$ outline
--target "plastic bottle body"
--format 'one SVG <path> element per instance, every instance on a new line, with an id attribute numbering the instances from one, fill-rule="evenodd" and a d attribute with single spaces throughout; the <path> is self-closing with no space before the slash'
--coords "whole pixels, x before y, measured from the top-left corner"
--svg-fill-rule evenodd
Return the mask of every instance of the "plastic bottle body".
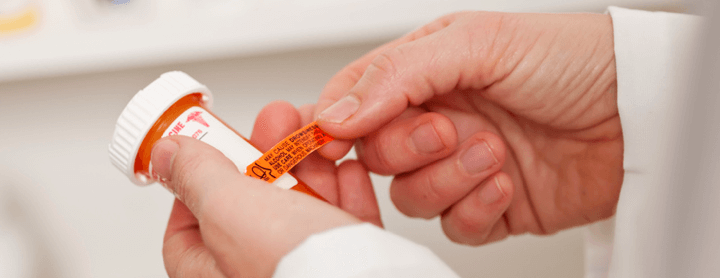
<path id="1" fill-rule="evenodd" d="M 134 168 L 135 174 L 150 179 L 155 176 L 152 172 L 151 157 L 152 148 L 155 142 L 164 137 L 178 134 L 185 135 L 204 141 L 222 152 L 235 163 L 239 171 L 244 172 L 246 166 L 263 154 L 245 138 L 221 120 L 204 106 L 203 95 L 199 93 L 193 93 L 179 99 L 158 118 L 148 132 L 139 147 L 135 161 Z M 273 183 L 279 187 L 299 191 L 320 199 L 326 201 L 311 188 L 291 174 L 287 174 Z"/>

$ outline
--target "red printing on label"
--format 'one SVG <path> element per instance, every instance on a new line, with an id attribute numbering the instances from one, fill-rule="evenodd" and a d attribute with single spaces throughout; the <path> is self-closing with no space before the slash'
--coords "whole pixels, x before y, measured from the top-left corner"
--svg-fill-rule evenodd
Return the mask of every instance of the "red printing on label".
<path id="1" fill-rule="evenodd" d="M 208 123 L 201 117 L 202 111 L 196 111 L 191 113 L 190 113 L 187 118 L 186 123 L 192 121 L 193 121 L 197 122 L 206 127 L 209 127 Z"/>

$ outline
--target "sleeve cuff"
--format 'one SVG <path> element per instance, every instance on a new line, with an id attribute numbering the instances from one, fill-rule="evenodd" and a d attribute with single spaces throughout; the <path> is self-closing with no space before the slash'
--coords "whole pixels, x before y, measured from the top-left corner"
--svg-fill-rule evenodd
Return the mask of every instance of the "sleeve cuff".
<path id="1" fill-rule="evenodd" d="M 661 242 L 658 237 L 665 228 L 667 202 L 671 199 L 668 180 L 672 180 L 668 173 L 673 161 L 671 148 L 680 144 L 677 133 L 683 121 L 683 111 L 686 107 L 687 96 L 692 86 L 691 80 L 703 23 L 701 17 L 684 14 L 642 11 L 611 7 L 607 9 L 613 20 L 615 55 L 617 74 L 617 94 L 618 108 L 623 132 L 624 150 L 623 166 L 625 171 L 622 188 L 616 209 L 614 235 L 610 240 L 613 244 L 604 253 L 611 252 L 607 272 L 609 277 L 652 277 L 652 273 L 657 273 L 656 260 L 660 250 L 656 243 Z"/>
<path id="2" fill-rule="evenodd" d="M 370 224 L 361 224 L 336 228 L 310 237 L 281 260 L 276 269 L 274 278 L 305 277 L 322 278 L 365 277 L 459 277 L 427 247 L 422 246 Z"/>
<path id="3" fill-rule="evenodd" d="M 687 90 L 686 86 L 694 61 L 692 55 L 700 34 L 701 21 L 700 17 L 690 15 L 661 12 L 652 12 L 626 9 L 617 7 L 607 8 L 613 21 L 615 52 L 617 75 L 617 91 L 618 107 L 624 136 L 624 166 L 627 173 L 647 173 L 647 169 L 658 169 L 655 163 L 666 160 L 657 153 L 668 143 L 657 136 L 667 135 L 670 126 L 678 121 L 677 112 L 679 107 L 675 104 L 684 97 L 682 92 Z M 656 158 L 648 161 L 649 156 Z"/>

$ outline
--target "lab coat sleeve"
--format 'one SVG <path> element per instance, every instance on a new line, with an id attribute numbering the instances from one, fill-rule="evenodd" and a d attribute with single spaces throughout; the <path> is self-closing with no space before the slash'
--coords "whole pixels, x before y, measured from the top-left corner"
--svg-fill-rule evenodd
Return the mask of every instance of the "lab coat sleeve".
<path id="1" fill-rule="evenodd" d="M 701 27 L 701 18 L 691 15 L 631 10 L 611 6 L 608 11 L 613 20 L 616 67 L 617 71 L 617 99 L 624 140 L 624 164 L 625 174 L 613 224 L 606 222 L 596 224 L 595 232 L 604 230 L 599 225 L 609 227 L 614 235 L 609 237 L 600 233 L 589 233 L 588 246 L 596 249 L 585 253 L 594 255 L 596 264 L 586 261 L 586 277 L 663 277 L 662 268 L 657 263 L 663 261 L 666 245 L 658 244 L 666 231 L 664 222 L 669 212 L 666 204 L 671 198 L 668 188 L 682 185 L 669 183 L 673 158 L 671 150 L 679 145 L 677 133 L 682 122 L 688 94 L 691 90 L 691 83 Z M 601 244 L 601 240 L 611 240 L 609 244 Z M 599 252 L 605 252 L 606 261 Z"/>
<path id="2" fill-rule="evenodd" d="M 370 277 L 374 278 L 433 277 L 459 277 L 427 247 L 422 246 L 370 224 L 360 224 L 349 226 L 341 227 L 310 236 L 307 240 L 284 257 L 277 266 L 274 278 L 293 278 L 304 277 L 321 278 Z"/>

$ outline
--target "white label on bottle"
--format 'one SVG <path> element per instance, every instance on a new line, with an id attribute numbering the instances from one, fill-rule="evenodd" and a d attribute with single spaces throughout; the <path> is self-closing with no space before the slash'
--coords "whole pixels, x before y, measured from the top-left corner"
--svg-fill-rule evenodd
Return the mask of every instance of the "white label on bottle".
<path id="1" fill-rule="evenodd" d="M 188 136 L 202 141 L 212 146 L 220 151 L 233 162 L 241 173 L 245 174 L 246 167 L 261 157 L 262 153 L 201 107 L 192 107 L 187 110 L 177 118 L 167 129 L 162 136 L 181 135 Z M 286 173 L 272 183 L 283 189 L 288 189 L 294 186 L 298 183 L 294 177 Z"/>

